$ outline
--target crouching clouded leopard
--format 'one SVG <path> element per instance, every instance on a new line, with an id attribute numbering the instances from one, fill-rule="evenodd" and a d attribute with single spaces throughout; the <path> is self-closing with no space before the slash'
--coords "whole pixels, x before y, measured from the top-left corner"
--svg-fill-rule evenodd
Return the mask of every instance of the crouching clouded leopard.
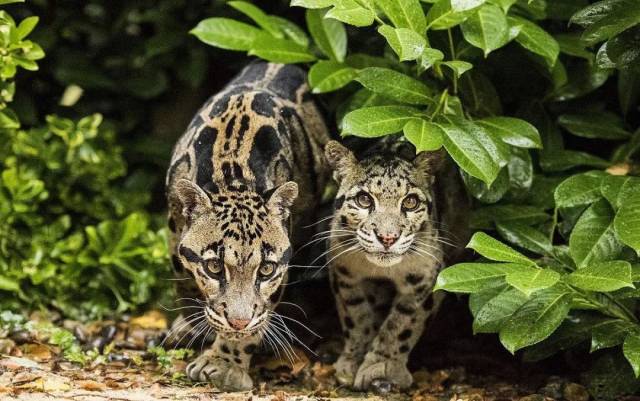
<path id="1" fill-rule="evenodd" d="M 245 68 L 225 89 L 213 97 L 200 109 L 175 147 L 166 180 L 173 263 L 179 277 L 180 296 L 193 300 L 192 306 L 196 312 L 183 320 L 183 327 L 189 327 L 193 334 L 209 336 L 214 331 L 215 337 L 212 346 L 186 367 L 191 380 L 212 382 L 220 388 L 235 390 L 249 389 L 253 385 L 248 370 L 252 353 L 270 327 L 270 319 L 286 277 L 292 250 L 290 227 L 299 226 L 288 217 L 304 215 L 304 209 L 311 210 L 324 186 L 326 171 L 322 150 L 328 139 L 327 129 L 319 112 L 309 96 L 305 73 L 298 67 L 255 62 Z"/>
<path id="2" fill-rule="evenodd" d="M 446 262 L 460 247 L 450 242 L 453 236 L 462 243 L 464 234 L 447 233 L 442 222 L 447 213 L 447 224 L 453 227 L 465 227 L 464 212 L 466 197 L 457 179 L 455 169 L 443 169 L 436 183 L 436 173 L 445 160 L 442 152 L 422 152 L 416 156 L 412 145 L 391 141 L 384 141 L 359 161 L 353 153 L 335 141 L 330 141 L 324 151 L 339 185 L 331 227 L 330 250 L 330 278 L 345 339 L 343 351 L 334 366 L 338 380 L 361 390 L 369 388 L 374 381 L 388 382 L 401 390 L 412 385 L 412 377 L 407 368 L 408 356 L 423 331 L 426 319 L 438 308 L 442 298 L 440 293 L 432 294 L 437 274 Z M 457 213 L 448 213 L 454 206 Z"/>

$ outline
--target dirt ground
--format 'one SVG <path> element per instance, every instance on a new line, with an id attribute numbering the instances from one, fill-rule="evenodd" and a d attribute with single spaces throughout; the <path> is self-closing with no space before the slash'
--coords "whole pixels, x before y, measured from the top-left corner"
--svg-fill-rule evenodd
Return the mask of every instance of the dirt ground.
<path id="1" fill-rule="evenodd" d="M 477 344 L 438 346 L 429 345 L 434 351 L 423 359 L 413 357 L 414 387 L 401 394 L 382 387 L 369 394 L 352 392 L 335 382 L 331 362 L 337 355 L 341 345 L 329 336 L 312 344 L 313 354 L 294 347 L 294 361 L 265 350 L 254 358 L 252 374 L 257 388 L 251 392 L 223 393 L 209 385 L 189 382 L 184 376 L 184 367 L 204 344 L 195 342 L 195 353 L 167 343 L 160 349 L 168 324 L 166 314 L 153 310 L 144 315 L 116 322 L 108 321 L 84 325 L 71 321 L 52 321 L 51 316 L 32 315 L 27 323 L 23 322 L 0 331 L 0 400 L 148 401 L 163 400 L 265 400 L 274 401 L 297 400 L 362 400 L 461 401 L 504 400 L 543 401 L 553 399 L 565 399 L 569 401 L 587 401 L 589 397 L 584 387 L 569 380 L 512 364 L 514 359 Z"/>

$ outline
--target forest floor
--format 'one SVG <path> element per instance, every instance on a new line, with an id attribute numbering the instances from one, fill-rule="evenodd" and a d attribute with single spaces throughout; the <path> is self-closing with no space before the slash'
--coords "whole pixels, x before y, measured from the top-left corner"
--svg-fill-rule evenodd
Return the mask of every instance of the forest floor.
<path id="1" fill-rule="evenodd" d="M 223 393 L 206 384 L 193 383 L 185 379 L 183 372 L 188 361 L 194 354 L 183 349 L 157 348 L 167 328 L 167 319 L 163 313 L 153 311 L 144 315 L 117 322 L 101 322 L 84 325 L 70 321 L 56 321 L 55 325 L 41 314 L 32 315 L 28 323 L 16 322 L 12 328 L 0 330 L 0 400 L 146 401 L 165 400 L 199 401 L 204 400 L 267 400 L 271 401 L 300 400 L 350 400 L 363 399 L 399 401 L 462 401 L 505 400 L 540 401 L 563 398 L 569 401 L 587 401 L 589 397 L 584 387 L 559 377 L 535 373 L 514 373 L 512 368 L 503 364 L 500 359 L 479 355 L 474 358 L 475 364 L 486 367 L 469 371 L 452 361 L 449 367 L 446 362 L 437 368 L 414 367 L 414 386 L 404 393 L 386 393 L 385 389 L 369 394 L 352 392 L 336 383 L 331 365 L 325 355 L 338 353 L 339 344 L 325 343 L 315 356 L 296 348 L 294 361 L 267 353 L 257 355 L 254 360 L 252 373 L 256 389 L 250 392 Z"/>

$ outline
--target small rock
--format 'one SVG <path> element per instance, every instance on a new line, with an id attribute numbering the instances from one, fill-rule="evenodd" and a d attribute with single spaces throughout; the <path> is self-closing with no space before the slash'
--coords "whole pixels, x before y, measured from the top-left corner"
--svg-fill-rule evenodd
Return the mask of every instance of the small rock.
<path id="1" fill-rule="evenodd" d="M 32 335 L 27 331 L 25 330 L 18 330 L 18 331 L 11 332 L 10 337 L 16 344 L 21 345 L 32 341 L 33 339 Z"/>
<path id="2" fill-rule="evenodd" d="M 107 325 L 102 328 L 100 335 L 105 341 L 105 343 L 110 343 L 114 338 L 117 332 L 117 329 L 115 325 Z"/>
<path id="3" fill-rule="evenodd" d="M 370 387 L 371 389 L 375 394 L 382 395 L 390 393 L 392 390 L 392 383 L 386 380 L 376 379 L 371 382 Z"/>
<path id="4" fill-rule="evenodd" d="M 9 339 L 0 339 L 0 354 L 9 355 L 11 354 L 13 349 L 15 348 L 16 344 L 13 340 Z"/>
<path id="5" fill-rule="evenodd" d="M 563 383 L 558 381 L 556 381 L 547 383 L 544 387 L 540 388 L 539 392 L 543 395 L 550 398 L 557 399 L 562 398 L 563 392 L 562 394 Z"/>
<path id="6" fill-rule="evenodd" d="M 564 398 L 569 401 L 589 401 L 589 394 L 585 387 L 576 383 L 567 383 L 564 388 L 563 393 Z"/>
<path id="7" fill-rule="evenodd" d="M 88 340 L 87 335 L 83 328 L 80 325 L 76 325 L 74 329 L 73 328 L 73 333 L 76 338 L 81 344 L 85 344 Z"/>

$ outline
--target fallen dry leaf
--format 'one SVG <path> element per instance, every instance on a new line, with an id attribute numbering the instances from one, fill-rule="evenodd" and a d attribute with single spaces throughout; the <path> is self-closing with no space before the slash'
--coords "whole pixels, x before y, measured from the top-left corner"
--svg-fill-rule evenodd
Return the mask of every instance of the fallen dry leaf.
<path id="1" fill-rule="evenodd" d="M 43 389 L 45 392 L 49 392 L 66 391 L 71 389 L 70 380 L 66 378 L 54 375 L 49 375 L 51 376 L 46 377 L 43 384 Z"/>
<path id="2" fill-rule="evenodd" d="M 621 163 L 612 166 L 606 169 L 606 172 L 612 175 L 619 176 L 623 176 L 628 175 L 631 170 L 631 165 L 628 163 Z"/>
<path id="3" fill-rule="evenodd" d="M 86 390 L 93 391 L 103 391 L 107 389 L 107 385 L 103 383 L 92 380 L 81 380 L 75 382 L 76 387 Z"/>
<path id="4" fill-rule="evenodd" d="M 156 310 L 152 310 L 140 316 L 131 319 L 130 324 L 133 326 L 137 326 L 146 329 L 150 329 L 165 330 L 167 327 L 167 320 L 165 316 L 162 312 Z"/>
<path id="5" fill-rule="evenodd" d="M 46 345 L 42 344 L 26 344 L 22 346 L 23 355 L 35 361 L 40 362 L 46 362 L 50 360 L 53 356 L 53 354 L 50 347 Z"/>

